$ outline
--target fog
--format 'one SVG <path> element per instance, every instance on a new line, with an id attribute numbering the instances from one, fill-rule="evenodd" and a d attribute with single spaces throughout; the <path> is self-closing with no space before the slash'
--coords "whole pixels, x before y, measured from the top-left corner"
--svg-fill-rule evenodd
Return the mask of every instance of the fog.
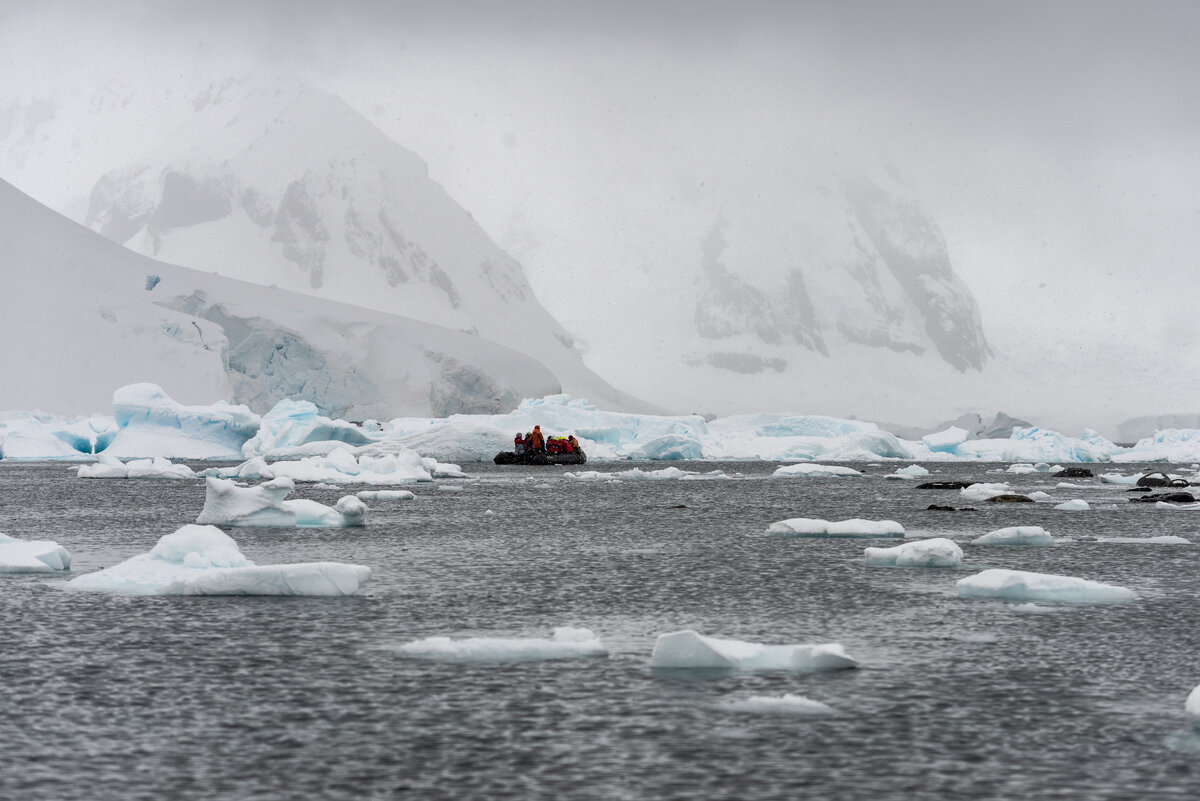
<path id="1" fill-rule="evenodd" d="M 1145 413 L 1192 411 L 1200 364 L 1200 182 L 1200 6 L 1191 2 L 946 2 L 815 3 L 340 3 L 205 3 L 109 4 L 103 11 L 67 4 L 0 4 L 0 104 L 56 92 L 64 105 L 79 88 L 115 81 L 152 92 L 262 69 L 293 71 L 340 95 L 429 164 L 430 172 L 521 263 L 541 296 L 574 310 L 563 318 L 600 371 L 616 381 L 630 348 L 620 316 L 641 309 L 631 295 L 668 290 L 696 262 L 704 232 L 732 205 L 774 215 L 815 171 L 862 165 L 894 165 L 944 232 L 954 268 L 978 298 L 988 339 L 999 356 L 1089 376 L 1080 389 L 1099 394 L 1126 383 L 1123 367 L 1134 361 L 1162 370 L 1163 384 L 1122 388 Z M 155 136 L 156 120 L 142 118 L 119 136 L 104 131 L 79 155 L 32 165 L 0 162 L 0 175 L 56 209 L 78 204 L 100 173 L 131 158 Z"/>

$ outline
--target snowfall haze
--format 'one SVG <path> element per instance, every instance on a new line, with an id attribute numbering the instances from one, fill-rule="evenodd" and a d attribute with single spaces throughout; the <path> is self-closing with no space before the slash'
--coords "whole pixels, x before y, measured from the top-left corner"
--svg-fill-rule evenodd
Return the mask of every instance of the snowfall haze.
<path id="1" fill-rule="evenodd" d="M 601 404 L 723 414 L 789 410 L 930 426 L 968 412 L 1009 412 L 1064 431 L 1091 426 L 1114 438 L 1123 419 L 1200 412 L 1200 263 L 1200 150 L 1200 7 L 1182 2 L 937 3 L 557 4 L 284 3 L 116 4 L 94 11 L 68 3 L 20 4 L 0 3 L 0 177 L 39 202 L 154 259 L 360 306 L 488 340 L 470 359 L 495 346 L 509 361 L 498 381 L 516 395 L 564 386 Z M 319 284 L 289 262 L 277 228 L 255 228 L 244 190 L 260 191 L 278 215 L 293 184 L 337 188 L 309 194 L 329 235 Z M 420 231 L 410 237 L 443 269 L 460 297 L 457 306 L 435 273 L 416 296 L 380 278 L 381 250 L 338 243 L 387 240 L 388 226 L 353 237 L 342 228 L 364 206 L 374 221 L 399 213 Z M 237 190 L 227 217 L 171 221 L 163 187 L 168 174 Z M 474 273 L 455 273 L 451 262 L 468 251 L 472 269 L 489 259 L 508 286 L 529 292 L 528 306 L 497 307 Z M 68 297 L 55 346 L 90 336 L 96 305 Z M 184 372 L 172 394 L 199 403 L 226 378 L 214 364 Z M 11 258 L 0 263 L 5 280 L 51 302 L 58 294 Z M 277 129 L 279 86 L 309 98 L 310 116 Z M 131 197 L 159 218 L 160 225 L 103 230 Z M 135 363 L 99 373 L 96 399 L 139 379 Z M 250 96 L 265 116 L 216 114 L 200 100 L 223 89 L 227 111 Z M 414 186 L 428 165 L 423 194 L 387 193 L 388 181 Z M 53 370 L 49 354 L 20 369 Z M 21 201 L 22 219 L 44 219 Z M 139 296 L 139 314 L 160 314 Z M 120 272 L 140 281 L 140 265 Z M 439 409 L 422 398 L 415 412 Z"/>

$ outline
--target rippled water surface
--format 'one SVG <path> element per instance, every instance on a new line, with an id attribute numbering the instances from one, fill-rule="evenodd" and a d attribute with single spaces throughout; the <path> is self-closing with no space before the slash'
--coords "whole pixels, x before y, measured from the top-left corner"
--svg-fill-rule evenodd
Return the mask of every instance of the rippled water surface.
<path id="1" fill-rule="evenodd" d="M 254 598 L 135 598 L 63 592 L 45 577 L 0 576 L 0 698 L 0 797 L 30 799 L 483 799 L 1018 799 L 1200 798 L 1200 735 L 1183 714 L 1183 699 L 1200 681 L 1200 547 L 1105 543 L 1088 537 L 1178 535 L 1200 543 L 1200 514 L 1129 503 L 1123 489 L 1082 478 L 1083 490 L 1055 490 L 1058 478 L 988 474 L 995 465 L 933 466 L 935 479 L 1009 480 L 1016 491 L 1045 489 L 1059 501 L 1082 496 L 1091 512 L 1056 512 L 1050 504 L 972 504 L 978 511 L 927 512 L 930 502 L 966 506 L 956 495 L 877 477 L 894 468 L 869 468 L 865 479 L 769 479 L 775 464 L 682 464 L 735 476 L 734 480 L 583 482 L 566 479 L 562 468 L 467 466 L 473 479 L 413 487 L 417 500 L 373 502 L 367 527 L 347 530 L 231 529 L 246 555 L 258 563 L 330 560 L 368 564 L 374 571 L 364 596 L 346 599 Z M 203 482 L 81 480 L 61 464 L 1 464 L 0 532 L 57 541 L 72 552 L 77 575 L 149 550 L 159 537 L 195 519 L 203 503 Z M 657 634 L 682 628 L 759 643 L 840 642 L 864 664 L 859 670 L 821 674 L 652 671 L 647 664 Z M 768 539 L 761 534 L 772 521 L 794 517 L 896 519 L 914 536 L 950 536 L 965 545 L 963 570 L 873 568 L 862 565 L 863 540 Z M 444 664 L 402 658 L 394 647 L 430 635 L 544 637 L 560 624 L 591 627 L 611 650 L 611 657 L 515 664 Z M 986 566 L 1076 575 L 1132 588 L 1140 599 L 1119 606 L 1030 606 L 955 597 L 954 581 Z M 788 693 L 806 696 L 836 709 L 835 716 L 755 714 L 728 708 L 729 702 Z M 985 548 L 966 541 L 1007 525 L 1041 525 L 1065 541 L 1052 548 Z M 301 486 L 298 495 L 332 504 L 342 492 Z"/>

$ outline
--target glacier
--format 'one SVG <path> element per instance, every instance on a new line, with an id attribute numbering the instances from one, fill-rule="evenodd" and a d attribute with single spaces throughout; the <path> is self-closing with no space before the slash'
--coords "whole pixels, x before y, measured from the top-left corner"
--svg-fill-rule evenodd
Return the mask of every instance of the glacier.
<path id="1" fill-rule="evenodd" d="M 321 562 L 257 566 L 243 555 L 234 540 L 215 526 L 190 524 L 160 538 L 151 551 L 130 558 L 114 566 L 71 579 L 63 585 L 64 590 L 93 591 L 132 595 L 254 595 L 341 596 L 352 595 L 364 586 L 370 576 L 370 567 L 352 564 Z"/>

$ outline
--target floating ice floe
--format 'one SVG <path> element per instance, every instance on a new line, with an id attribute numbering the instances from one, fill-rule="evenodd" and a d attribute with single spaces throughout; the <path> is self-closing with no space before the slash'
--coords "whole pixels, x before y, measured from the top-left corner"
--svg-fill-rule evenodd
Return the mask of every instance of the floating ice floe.
<path id="1" fill-rule="evenodd" d="M 1185 711 L 1189 714 L 1200 719 L 1200 686 L 1196 686 L 1189 694 L 1185 702 Z"/>
<path id="2" fill-rule="evenodd" d="M 136 384 L 123 387 L 115 391 L 113 399 L 113 416 L 119 430 L 104 452 L 118 458 L 162 456 L 179 459 L 241 459 L 242 445 L 258 431 L 260 418 L 245 406 L 231 406 L 223 401 L 207 406 L 183 406 L 169 397 L 155 384 Z"/>
<path id="3" fill-rule="evenodd" d="M 1170 503 L 1162 501 L 1155 502 L 1155 509 L 1168 509 L 1178 511 L 1200 511 L 1200 502 L 1196 503 L 1184 503 L 1180 504 Z"/>
<path id="4" fill-rule="evenodd" d="M 931 538 L 904 543 L 893 547 L 868 547 L 863 550 L 866 564 L 876 566 L 918 567 L 961 567 L 963 560 L 963 552 L 958 544 L 947 538 Z"/>
<path id="5" fill-rule="evenodd" d="M 477 637 L 458 639 L 442 636 L 430 637 L 401 645 L 396 650 L 404 656 L 445 662 L 523 662 L 605 656 L 609 653 L 595 634 L 589 628 L 557 627 L 550 639 Z"/>
<path id="6" fill-rule="evenodd" d="M 1186 538 L 1174 535 L 1161 535 L 1163 536 L 1141 537 L 1099 537 L 1095 541 L 1104 543 L 1127 544 L 1177 545 L 1193 545 L 1194 543 Z"/>
<path id="7" fill-rule="evenodd" d="M 886 479 L 913 480 L 913 479 L 926 477 L 930 475 L 929 470 L 918 464 L 914 464 L 902 468 L 898 468 L 894 473 L 883 476 Z"/>
<path id="8" fill-rule="evenodd" d="M 72 579 L 63 586 L 67 589 L 138 595 L 255 595 L 343 596 L 356 593 L 369 580 L 370 570 L 367 566 L 328 562 L 321 562 L 256 566 L 242 554 L 234 540 L 214 526 L 186 525 L 171 534 L 163 536 L 150 552 L 135 556 L 112 567 Z"/>
<path id="9" fill-rule="evenodd" d="M 1001 482 L 987 483 L 982 482 L 973 484 L 960 490 L 960 496 L 966 501 L 983 501 L 996 496 L 1010 493 L 1011 491 L 1009 484 Z"/>
<path id="10" fill-rule="evenodd" d="M 1034 546 L 1050 546 L 1055 544 L 1054 538 L 1040 526 L 1016 526 L 1001 528 L 981 536 L 970 542 L 974 545 Z"/>
<path id="11" fill-rule="evenodd" d="M 1084 499 L 1074 499 L 1056 505 L 1053 509 L 1064 511 L 1083 511 L 1090 510 L 1090 506 Z"/>
<path id="12" fill-rule="evenodd" d="M 836 710 L 821 702 L 802 696 L 788 693 L 781 696 L 753 696 L 746 698 L 720 702 L 718 706 L 722 709 L 734 712 L 753 714 L 808 716 L 822 716 L 838 714 Z"/>
<path id="13" fill-rule="evenodd" d="M 1118 473 L 1109 472 L 1100 475 L 1099 478 L 1102 483 L 1126 486 L 1133 486 L 1144 474 L 1138 473 L 1128 476 Z"/>
<path id="14" fill-rule="evenodd" d="M 863 475 L 860 471 L 848 467 L 806 463 L 801 463 L 777 468 L 772 475 L 778 477 L 826 478 L 859 477 Z"/>
<path id="15" fill-rule="evenodd" d="M 365 490 L 355 493 L 356 497 L 363 501 L 413 500 L 416 496 L 413 492 L 406 490 Z"/>
<path id="16" fill-rule="evenodd" d="M 1021 601 L 1045 601 L 1083 604 L 1128 602 L 1136 599 L 1136 594 L 1127 588 L 1074 577 L 1004 569 L 989 569 L 972 576 L 961 579 L 957 582 L 957 591 L 960 596 Z"/>
<path id="17" fill-rule="evenodd" d="M 634 468 L 622 471 L 590 471 L 568 472 L 563 473 L 564 478 L 573 480 L 598 482 L 603 481 L 680 480 L 730 480 L 730 476 L 719 470 L 704 472 L 688 471 L 672 466 L 656 470 L 644 470 L 640 468 Z"/>
<path id="18" fill-rule="evenodd" d="M 204 506 L 196 522 L 202 524 L 250 527 L 345 527 L 364 525 L 367 510 L 363 502 L 354 496 L 343 496 L 333 508 L 308 499 L 284 500 L 295 488 L 294 482 L 288 478 L 277 478 L 257 486 L 242 487 L 232 480 L 209 477 L 206 481 L 206 497 Z"/>
<path id="19" fill-rule="evenodd" d="M 29 541 L 12 537 L 0 532 L 0 573 L 44 573 L 68 570 L 71 563 L 71 557 L 68 551 L 56 542 L 50 541 Z"/>
<path id="20" fill-rule="evenodd" d="M 815 538 L 826 537 L 858 537 L 869 538 L 892 537 L 903 537 L 905 533 L 903 526 L 896 521 L 888 520 L 875 521 L 860 519 L 852 519 L 833 522 L 821 519 L 801 518 L 794 518 L 772 523 L 767 530 L 766 534 L 783 537 Z"/>
<path id="21" fill-rule="evenodd" d="M 811 644 L 769 645 L 703 636 L 691 629 L 658 635 L 650 661 L 651 668 L 698 669 L 734 669 L 751 671 L 766 670 L 824 671 L 856 668 L 859 662 L 846 654 L 842 644 Z"/>
<path id="22" fill-rule="evenodd" d="M 81 465 L 77 468 L 77 476 L 81 478 L 102 479 L 135 479 L 142 478 L 165 479 L 196 479 L 196 473 L 186 465 L 173 463 L 164 457 L 157 457 L 142 459 L 134 459 L 123 463 L 118 459 L 107 454 L 100 454 L 96 463 Z"/>

